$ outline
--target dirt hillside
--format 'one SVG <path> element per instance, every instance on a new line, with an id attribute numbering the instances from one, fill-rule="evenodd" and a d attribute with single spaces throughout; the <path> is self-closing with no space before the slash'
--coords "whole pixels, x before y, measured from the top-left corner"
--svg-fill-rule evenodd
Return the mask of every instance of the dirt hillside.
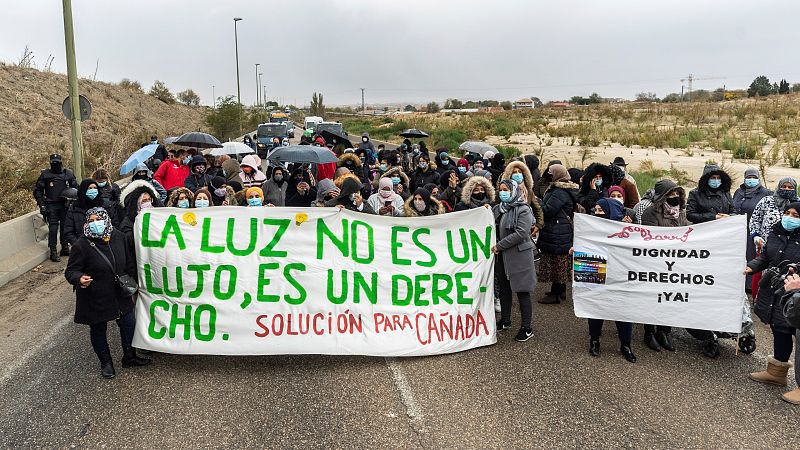
<path id="1" fill-rule="evenodd" d="M 72 151 L 69 121 L 62 114 L 61 105 L 68 92 L 66 75 L 0 64 L 0 193 L 0 222 L 35 209 L 30 190 L 35 181 L 40 169 L 47 166 L 47 155 L 54 152 L 62 153 L 67 167 L 72 167 Z M 151 96 L 109 83 L 80 79 L 80 92 L 91 101 L 93 109 L 91 118 L 82 125 L 87 173 L 101 167 L 113 173 L 123 159 L 138 147 L 153 133 L 162 137 L 204 128 L 206 108 L 185 106 L 180 104 L 168 105 Z"/>

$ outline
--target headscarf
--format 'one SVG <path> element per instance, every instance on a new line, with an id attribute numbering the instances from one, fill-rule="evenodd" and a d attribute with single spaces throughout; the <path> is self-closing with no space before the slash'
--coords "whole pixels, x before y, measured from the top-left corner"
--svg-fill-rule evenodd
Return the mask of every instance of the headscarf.
<path id="1" fill-rule="evenodd" d="M 498 186 L 505 185 L 511 190 L 511 198 L 509 202 L 500 202 L 498 208 L 500 215 L 506 215 L 510 219 L 506 222 L 513 228 L 518 219 L 518 207 L 523 206 L 528 206 L 526 201 L 523 198 L 518 183 L 512 180 L 508 179 L 500 182 Z"/>
<path id="2" fill-rule="evenodd" d="M 394 201 L 398 195 L 394 190 L 393 184 L 390 177 L 383 177 L 379 179 L 379 185 L 377 193 L 379 197 L 382 201 Z M 383 187 L 388 187 L 391 189 L 388 191 L 384 190 Z"/>
<path id="3" fill-rule="evenodd" d="M 778 211 L 784 211 L 790 203 L 796 202 L 798 200 L 797 191 L 797 182 L 794 178 L 790 177 L 786 177 L 779 180 L 777 187 L 773 195 L 774 202 L 776 207 Z M 794 194 L 793 198 L 787 199 L 780 196 L 781 187 L 782 187 L 784 183 L 789 183 L 793 186 L 795 194 Z"/>
<path id="4" fill-rule="evenodd" d="M 102 206 L 104 202 L 102 196 L 99 192 L 99 187 L 94 179 L 87 178 L 82 181 L 79 186 L 77 192 L 77 197 L 74 204 L 87 210 L 96 207 Z M 86 195 L 87 190 L 91 184 L 94 184 L 98 190 L 98 195 L 93 199 L 89 199 Z"/>
<path id="5" fill-rule="evenodd" d="M 601 207 L 605 213 L 607 218 L 614 221 L 621 221 L 624 216 L 624 206 L 619 202 L 609 198 L 602 198 L 596 203 Z"/>
<path id="6" fill-rule="evenodd" d="M 105 209 L 101 207 L 95 207 L 88 210 L 86 214 L 86 221 L 84 224 L 83 231 L 85 236 L 92 239 L 101 239 L 106 242 L 110 241 L 110 237 L 113 230 L 113 226 L 109 216 Z M 89 219 L 91 215 L 96 215 L 99 219 L 105 221 L 105 228 L 102 234 L 96 234 L 91 231 Z"/>
<path id="7" fill-rule="evenodd" d="M 320 180 L 317 184 L 317 202 L 321 202 L 325 201 L 325 196 L 336 189 L 334 182 L 330 179 L 326 178 L 327 179 Z"/>
<path id="8" fill-rule="evenodd" d="M 761 187 L 761 182 L 758 170 L 754 168 L 750 167 L 751 168 L 746 169 L 744 173 L 744 179 L 747 179 L 748 176 L 755 176 L 759 181 L 759 185 L 753 188 L 750 188 L 743 184 L 743 187 L 746 192 L 751 192 L 755 191 Z"/>
<path id="9" fill-rule="evenodd" d="M 550 175 L 552 182 L 564 182 L 570 180 L 570 176 L 567 169 L 561 164 L 552 164 L 548 169 L 548 172 Z"/>
<path id="10" fill-rule="evenodd" d="M 430 191 L 424 188 L 417 188 L 412 197 L 412 206 L 413 204 L 413 200 L 418 194 L 422 198 L 426 206 L 424 211 L 419 211 L 414 208 L 415 211 L 421 215 L 427 216 L 431 214 L 432 208 L 434 207 L 431 198 L 432 196 Z"/>

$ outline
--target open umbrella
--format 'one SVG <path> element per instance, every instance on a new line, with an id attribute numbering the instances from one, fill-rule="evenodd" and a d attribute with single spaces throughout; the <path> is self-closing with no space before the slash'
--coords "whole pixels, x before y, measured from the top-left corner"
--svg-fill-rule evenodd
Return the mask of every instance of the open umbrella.
<path id="1" fill-rule="evenodd" d="M 498 154 L 497 148 L 484 142 L 478 141 L 466 141 L 459 146 L 459 149 L 466 152 L 473 153 L 483 156 L 487 151 L 491 151 Z"/>
<path id="2" fill-rule="evenodd" d="M 163 141 L 164 144 L 167 145 L 173 144 L 178 138 L 177 136 L 172 136 L 170 137 L 166 137 Z"/>
<path id="3" fill-rule="evenodd" d="M 354 148 L 352 143 L 347 136 L 334 131 L 328 130 L 323 130 L 320 134 L 323 138 L 327 144 L 332 144 L 334 147 L 340 143 L 344 145 L 344 148 Z"/>
<path id="4" fill-rule="evenodd" d="M 420 138 L 429 137 L 429 134 L 421 130 L 414 128 L 410 129 L 408 129 L 400 133 L 399 132 L 399 136 L 409 138 Z"/>
<path id="5" fill-rule="evenodd" d="M 333 152 L 329 148 L 307 145 L 289 145 L 275 148 L 268 157 L 267 160 L 292 163 L 309 163 L 320 164 L 338 162 L 339 160 Z"/>
<path id="6" fill-rule="evenodd" d="M 211 150 L 209 154 L 215 156 L 228 155 L 232 155 L 247 154 L 254 153 L 254 150 L 249 146 L 241 142 L 224 142 L 221 148 L 215 148 Z"/>
<path id="7" fill-rule="evenodd" d="M 159 144 L 149 144 L 140 148 L 131 155 L 120 168 L 120 174 L 123 175 L 133 171 L 137 165 L 144 162 L 154 155 Z"/>
<path id="8" fill-rule="evenodd" d="M 174 141 L 172 145 L 200 148 L 219 148 L 223 146 L 215 137 L 209 134 L 200 132 L 189 132 L 183 134 Z"/>

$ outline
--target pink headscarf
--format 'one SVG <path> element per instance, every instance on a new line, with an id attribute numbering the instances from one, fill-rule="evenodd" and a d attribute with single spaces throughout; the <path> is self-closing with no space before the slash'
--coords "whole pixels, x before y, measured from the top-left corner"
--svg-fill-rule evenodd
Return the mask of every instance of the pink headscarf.
<path id="1" fill-rule="evenodd" d="M 398 194 L 394 193 L 393 184 L 390 177 L 383 177 L 379 179 L 379 183 L 378 194 L 381 199 L 385 201 L 393 201 Z M 388 187 L 389 189 L 388 191 L 383 188 Z"/>

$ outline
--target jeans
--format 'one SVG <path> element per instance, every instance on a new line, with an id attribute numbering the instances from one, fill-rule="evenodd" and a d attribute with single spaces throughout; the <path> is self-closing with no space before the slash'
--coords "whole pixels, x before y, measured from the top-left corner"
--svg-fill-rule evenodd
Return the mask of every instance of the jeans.
<path id="1" fill-rule="evenodd" d="M 48 226 L 48 247 L 54 252 L 57 248 L 57 244 L 60 236 L 61 247 L 65 249 L 67 245 L 64 236 L 64 225 L 66 214 L 66 205 L 62 202 L 60 203 L 48 203 L 46 206 Z"/>
<path id="2" fill-rule="evenodd" d="M 774 342 L 774 358 L 782 362 L 788 362 L 793 349 L 793 338 L 795 333 L 793 329 L 782 327 L 771 326 Z"/>
<path id="3" fill-rule="evenodd" d="M 111 352 L 110 351 L 107 338 L 107 321 L 90 325 L 90 338 L 93 349 L 98 356 Z M 132 347 L 132 343 L 135 326 L 135 316 L 134 312 L 129 312 L 115 321 L 119 327 L 123 351 L 126 351 Z"/>
<path id="4" fill-rule="evenodd" d="M 618 332 L 620 343 L 625 346 L 630 346 L 632 338 L 633 328 L 633 324 L 629 322 L 614 321 Z M 588 319 L 589 332 L 592 340 L 598 340 L 601 335 L 604 321 L 600 319 Z"/>
<path id="5" fill-rule="evenodd" d="M 501 308 L 501 319 L 506 322 L 510 322 L 512 305 L 513 294 L 509 280 L 505 272 L 502 257 L 497 257 L 495 265 L 495 272 L 499 290 L 499 297 Z M 517 292 L 517 297 L 520 305 L 521 315 L 521 326 L 525 328 L 531 328 L 532 318 L 532 311 L 531 296 L 529 292 Z"/>

